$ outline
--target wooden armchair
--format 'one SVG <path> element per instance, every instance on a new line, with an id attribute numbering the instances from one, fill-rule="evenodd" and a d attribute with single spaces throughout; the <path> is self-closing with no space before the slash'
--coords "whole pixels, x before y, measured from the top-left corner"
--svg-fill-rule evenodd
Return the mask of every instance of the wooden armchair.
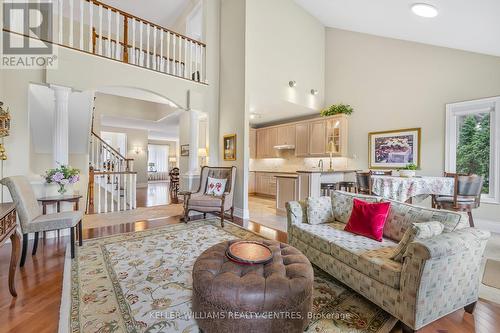
<path id="1" fill-rule="evenodd" d="M 454 192 L 453 196 L 433 196 L 432 203 L 434 208 L 463 212 L 467 212 L 469 219 L 469 223 L 471 227 L 474 227 L 474 222 L 472 214 L 472 210 L 478 208 L 480 205 L 481 196 L 484 180 L 482 176 L 465 174 L 449 173 L 445 173 L 444 177 L 454 177 Z"/>
<path id="2" fill-rule="evenodd" d="M 189 212 L 192 211 L 202 212 L 205 219 L 207 213 L 220 213 L 221 222 L 221 226 L 224 227 L 224 216 L 227 211 L 230 211 L 232 221 L 234 214 L 234 200 L 233 202 L 236 173 L 236 167 L 210 167 L 204 166 L 201 170 L 199 189 L 195 192 L 180 192 L 180 194 L 184 196 L 184 222 L 189 222 Z M 208 177 L 227 180 L 223 195 L 219 196 L 210 195 L 206 194 L 207 188 Z"/>

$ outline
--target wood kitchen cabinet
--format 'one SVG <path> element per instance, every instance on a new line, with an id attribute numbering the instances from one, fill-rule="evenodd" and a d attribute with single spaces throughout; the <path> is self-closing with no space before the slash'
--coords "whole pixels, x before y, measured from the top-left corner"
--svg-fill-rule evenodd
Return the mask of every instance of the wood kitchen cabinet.
<path id="1" fill-rule="evenodd" d="M 295 149 L 295 155 L 298 157 L 305 157 L 309 156 L 309 124 L 307 123 L 299 123 L 295 125 L 295 134 L 296 138 Z"/>
<path id="2" fill-rule="evenodd" d="M 249 194 L 253 194 L 256 193 L 256 179 L 255 172 L 249 172 L 248 183 L 248 190 Z"/>
<path id="3" fill-rule="evenodd" d="M 250 159 L 255 159 L 257 156 L 256 148 L 257 146 L 256 130 L 251 128 L 249 132 L 249 143 Z"/>
<path id="4" fill-rule="evenodd" d="M 260 172 L 256 172 L 255 175 L 255 193 L 257 194 L 269 196 L 273 196 L 273 198 L 276 194 L 276 181 L 275 174 L 271 173 Z"/>
<path id="5" fill-rule="evenodd" d="M 326 122 L 325 120 L 314 121 L 309 124 L 310 128 L 309 133 L 309 156 L 321 156 L 325 155 L 327 151 Z"/>
<path id="6" fill-rule="evenodd" d="M 296 142 L 296 130 L 295 125 L 284 125 L 286 126 L 281 126 L 277 128 L 277 145 L 290 145 L 295 146 Z"/>
<path id="7" fill-rule="evenodd" d="M 257 129 L 255 134 L 256 150 L 256 158 L 271 158 L 278 157 L 278 151 L 274 146 L 279 146 L 286 145 L 295 147 L 295 156 L 300 157 L 327 157 L 332 147 L 334 156 L 348 156 L 348 119 L 346 115 L 337 115 L 332 116 L 300 121 L 286 124 Z M 253 140 L 252 135 L 250 140 Z"/>

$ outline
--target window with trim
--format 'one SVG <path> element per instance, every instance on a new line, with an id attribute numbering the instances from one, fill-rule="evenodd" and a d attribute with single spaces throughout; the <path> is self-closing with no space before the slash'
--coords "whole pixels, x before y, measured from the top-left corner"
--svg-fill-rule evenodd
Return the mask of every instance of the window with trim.
<path id="1" fill-rule="evenodd" d="M 448 104 L 446 114 L 446 171 L 469 174 L 477 174 L 483 176 L 484 180 L 482 202 L 500 203 L 500 156 L 499 152 L 500 140 L 499 134 L 500 124 L 500 97 Z"/>

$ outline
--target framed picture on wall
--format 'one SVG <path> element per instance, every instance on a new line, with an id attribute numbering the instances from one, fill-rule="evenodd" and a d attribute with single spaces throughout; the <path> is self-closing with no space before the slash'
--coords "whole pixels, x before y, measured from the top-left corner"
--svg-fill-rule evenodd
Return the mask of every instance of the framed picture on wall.
<path id="1" fill-rule="evenodd" d="M 406 167 L 409 164 L 415 164 L 420 169 L 421 135 L 421 128 L 406 129 L 369 133 L 369 169 L 397 169 Z"/>
<path id="2" fill-rule="evenodd" d="M 180 148 L 180 155 L 183 156 L 189 156 L 189 144 L 184 144 L 186 145 L 181 145 Z"/>
<path id="3" fill-rule="evenodd" d="M 223 156 L 225 161 L 235 161 L 236 159 L 236 134 L 233 134 L 229 135 L 225 135 L 223 138 Z"/>

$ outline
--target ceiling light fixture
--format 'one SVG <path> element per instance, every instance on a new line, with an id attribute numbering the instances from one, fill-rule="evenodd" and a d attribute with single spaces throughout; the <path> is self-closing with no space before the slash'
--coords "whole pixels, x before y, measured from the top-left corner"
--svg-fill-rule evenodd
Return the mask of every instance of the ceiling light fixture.
<path id="1" fill-rule="evenodd" d="M 292 80 L 290 81 L 288 82 L 290 83 L 288 83 L 291 88 L 292 88 L 296 87 L 297 83 L 296 81 Z"/>
<path id="2" fill-rule="evenodd" d="M 318 95 L 319 91 L 316 89 L 311 89 L 311 92 L 310 90 L 311 95 Z"/>
<path id="3" fill-rule="evenodd" d="M 416 15 L 421 17 L 428 18 L 433 18 L 437 16 L 438 15 L 438 11 L 436 7 L 432 5 L 424 3 L 416 3 L 411 6 L 411 8 L 412 12 Z"/>
<path id="4" fill-rule="evenodd" d="M 262 114 L 257 113 L 253 112 L 251 114 L 250 112 L 249 118 L 252 120 L 256 119 L 260 119 L 262 118 Z"/>

